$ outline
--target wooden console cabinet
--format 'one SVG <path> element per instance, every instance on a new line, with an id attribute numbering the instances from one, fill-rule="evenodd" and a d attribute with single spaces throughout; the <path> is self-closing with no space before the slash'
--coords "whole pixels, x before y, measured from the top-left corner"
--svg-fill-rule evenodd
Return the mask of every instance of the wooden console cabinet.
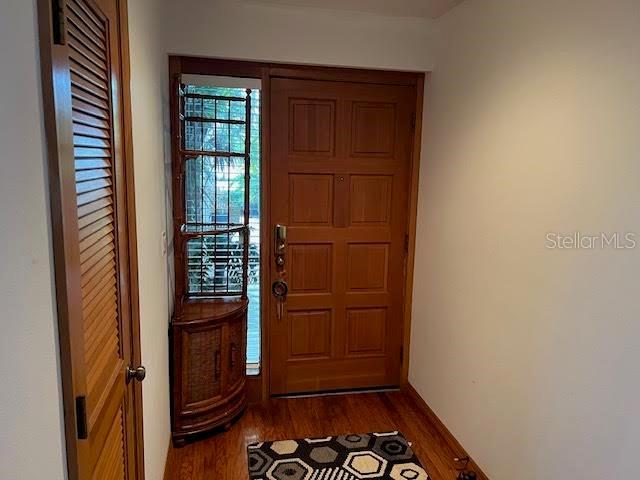
<path id="1" fill-rule="evenodd" d="M 246 407 L 246 355 L 250 230 L 250 175 L 252 143 L 257 141 L 252 134 L 252 89 L 219 84 L 209 85 L 184 79 L 179 62 L 172 61 L 170 65 L 173 91 L 171 106 L 175 295 L 175 311 L 171 326 L 172 433 L 174 445 L 181 446 L 190 437 L 228 426 Z"/>
<path id="2" fill-rule="evenodd" d="M 246 365 L 247 299 L 236 299 L 230 300 L 219 299 L 215 300 L 196 300 L 185 302 L 179 314 L 174 317 L 171 327 L 172 415 L 172 427 L 174 446 L 182 446 L 189 437 L 222 427 L 227 428 L 246 406 Z"/>

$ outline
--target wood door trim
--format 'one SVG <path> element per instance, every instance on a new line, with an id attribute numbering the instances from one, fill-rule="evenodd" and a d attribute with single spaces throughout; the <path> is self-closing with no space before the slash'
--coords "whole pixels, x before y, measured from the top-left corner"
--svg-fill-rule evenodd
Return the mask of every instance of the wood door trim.
<path id="1" fill-rule="evenodd" d="M 79 480 L 81 476 L 80 447 L 76 432 L 77 425 L 74 384 L 75 380 L 71 329 L 82 327 L 80 319 L 73 312 L 70 304 L 71 272 L 74 268 L 68 266 L 68 254 L 65 245 L 77 240 L 65 226 L 77 213 L 69 211 L 63 200 L 63 180 L 61 158 L 72 155 L 71 131 L 60 119 L 71 110 L 70 100 L 64 103 L 63 109 L 56 109 L 53 71 L 62 66 L 67 54 L 51 41 L 54 36 L 52 2 L 48 0 L 38 0 L 37 5 L 43 110 L 45 129 L 48 179 L 55 276 L 58 332 L 60 353 L 60 365 L 68 479 Z M 123 165 L 125 170 L 126 206 L 128 237 L 129 294 L 131 315 L 131 349 L 132 363 L 141 364 L 137 241 L 133 157 L 133 146 L 131 134 L 131 103 L 127 0 L 118 0 L 117 5 L 120 27 L 119 35 L 123 120 Z M 144 480 L 144 454 L 142 406 L 142 388 L 140 382 L 134 382 L 133 389 L 134 452 L 136 478 Z M 76 369 L 80 362 L 75 362 Z"/>
<path id="2" fill-rule="evenodd" d="M 424 95 L 424 88 L 426 79 L 424 75 L 418 78 L 416 86 L 416 102 L 414 114 L 414 120 L 413 143 L 411 151 L 411 159 L 409 175 L 409 190 L 407 224 L 407 242 L 405 284 L 404 292 L 403 335 L 401 377 L 401 385 L 408 385 L 408 378 L 410 351 L 410 339 L 412 315 L 413 280 L 414 274 L 415 252 L 417 217 L 417 213 L 419 186 L 419 173 L 420 169 Z"/>
<path id="3" fill-rule="evenodd" d="M 47 0 L 38 0 L 38 15 L 42 88 L 47 156 L 47 172 L 53 245 L 54 267 L 60 359 L 60 371 L 62 387 L 65 433 L 67 474 L 70 480 L 76 480 L 80 477 L 78 441 L 76 435 L 77 422 L 75 409 L 73 363 L 70 331 L 72 327 L 67 265 L 67 253 L 64 247 L 71 241 L 68 234 L 68 228 L 64 228 L 66 217 L 62 191 L 61 159 L 64 149 L 69 150 L 71 146 L 68 141 L 61 142 L 66 137 L 58 132 L 62 124 L 58 120 L 58 112 L 55 107 L 53 71 L 62 63 L 63 57 L 51 40 L 53 36 L 53 21 L 52 2 Z M 65 106 L 70 109 L 70 102 Z"/>
<path id="4" fill-rule="evenodd" d="M 303 66 L 299 65 L 291 66 L 287 65 L 271 64 L 271 74 L 272 78 L 289 78 L 313 80 L 364 83 L 368 83 L 386 85 L 392 85 L 411 86 L 416 85 L 417 81 L 416 74 L 411 73 L 379 70 L 329 67 Z"/>
<path id="5" fill-rule="evenodd" d="M 409 199 L 407 223 L 408 246 L 403 309 L 403 355 L 400 381 L 403 386 L 408 382 L 412 297 L 420 158 L 421 153 L 422 119 L 424 96 L 425 74 L 421 72 L 408 72 L 304 65 L 175 55 L 170 55 L 169 60 L 169 84 L 173 86 L 173 79 L 177 73 L 256 78 L 262 79 L 261 138 L 261 173 L 262 177 L 261 210 L 261 265 L 262 299 L 267 299 L 271 294 L 270 284 L 273 277 L 271 256 L 272 240 L 270 215 L 271 207 L 269 187 L 270 177 L 270 83 L 272 78 L 290 78 L 414 86 L 416 91 L 415 124 L 411 149 L 411 161 L 409 175 Z M 270 395 L 269 367 L 270 363 L 269 340 L 269 314 L 270 302 L 262 300 L 261 309 L 261 374 L 256 377 L 249 377 L 247 381 L 255 386 L 250 389 L 250 401 L 266 401 Z M 255 388 L 256 381 L 261 384 L 261 388 Z M 257 398 L 255 392 L 261 392 L 261 398 Z"/>
<path id="6" fill-rule="evenodd" d="M 188 74 L 234 76 L 238 77 L 261 78 L 264 70 L 268 69 L 270 78 L 290 78 L 348 82 L 384 84 L 389 85 L 404 85 L 413 86 L 418 84 L 419 79 L 425 75 L 419 72 L 410 72 L 338 67 L 291 64 L 287 63 L 234 60 L 218 58 L 207 58 L 188 56 L 170 56 L 170 59 L 179 59 L 181 73 Z"/>
<path id="7" fill-rule="evenodd" d="M 123 133 L 124 161 L 127 202 L 127 214 L 129 253 L 129 290 L 131 309 L 131 344 L 133 365 L 142 365 L 140 327 L 139 290 L 137 237 L 137 219 L 136 206 L 134 156 L 132 130 L 130 55 L 128 20 L 128 0 L 118 0 L 118 11 L 120 19 L 121 75 L 122 79 L 123 121 Z M 134 427 L 136 474 L 138 479 L 144 480 L 145 476 L 144 463 L 144 440 L 142 386 L 141 382 L 133 382 Z"/>
<path id="8" fill-rule="evenodd" d="M 265 402 L 269 397 L 269 387 L 270 383 L 269 370 L 270 360 L 269 323 L 271 302 L 267 300 L 271 294 L 271 285 L 273 276 L 271 268 L 272 237 L 271 206 L 271 182 L 270 178 L 271 166 L 271 158 L 270 154 L 271 144 L 271 124 L 270 117 L 271 99 L 270 95 L 271 85 L 270 69 L 266 66 L 261 69 L 262 84 L 261 133 L 261 238 L 261 248 L 260 269 L 262 286 L 260 311 L 261 345 L 260 380 L 261 384 L 260 393 L 260 398 L 250 399 Z"/>

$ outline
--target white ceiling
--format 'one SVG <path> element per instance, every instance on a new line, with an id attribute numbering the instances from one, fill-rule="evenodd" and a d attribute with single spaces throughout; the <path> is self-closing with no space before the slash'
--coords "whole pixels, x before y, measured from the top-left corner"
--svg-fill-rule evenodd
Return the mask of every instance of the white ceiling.
<path id="1" fill-rule="evenodd" d="M 436 18 L 444 14 L 464 0 L 250 0 L 257 3 L 288 5 L 297 6 L 371 13 L 380 15 L 410 17 L 431 18 Z"/>

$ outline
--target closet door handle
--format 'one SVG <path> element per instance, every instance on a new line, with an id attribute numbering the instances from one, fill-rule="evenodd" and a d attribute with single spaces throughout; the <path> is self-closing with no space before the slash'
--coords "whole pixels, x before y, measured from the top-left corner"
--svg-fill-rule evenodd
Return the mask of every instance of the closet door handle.
<path id="1" fill-rule="evenodd" d="M 128 365 L 126 368 L 126 382 L 127 384 L 134 380 L 141 382 L 145 379 L 146 375 L 146 370 L 144 366 L 133 367 Z"/>

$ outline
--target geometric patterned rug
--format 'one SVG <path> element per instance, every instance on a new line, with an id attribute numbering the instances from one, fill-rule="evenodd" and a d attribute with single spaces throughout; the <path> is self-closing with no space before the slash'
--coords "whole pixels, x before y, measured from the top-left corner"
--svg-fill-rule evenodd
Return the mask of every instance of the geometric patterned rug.
<path id="1" fill-rule="evenodd" d="M 351 480 L 374 479 L 411 480 L 425 480 L 429 479 L 404 436 L 398 432 L 355 434 L 323 438 L 277 441 L 252 444 L 248 446 L 249 475 L 251 480 Z"/>

